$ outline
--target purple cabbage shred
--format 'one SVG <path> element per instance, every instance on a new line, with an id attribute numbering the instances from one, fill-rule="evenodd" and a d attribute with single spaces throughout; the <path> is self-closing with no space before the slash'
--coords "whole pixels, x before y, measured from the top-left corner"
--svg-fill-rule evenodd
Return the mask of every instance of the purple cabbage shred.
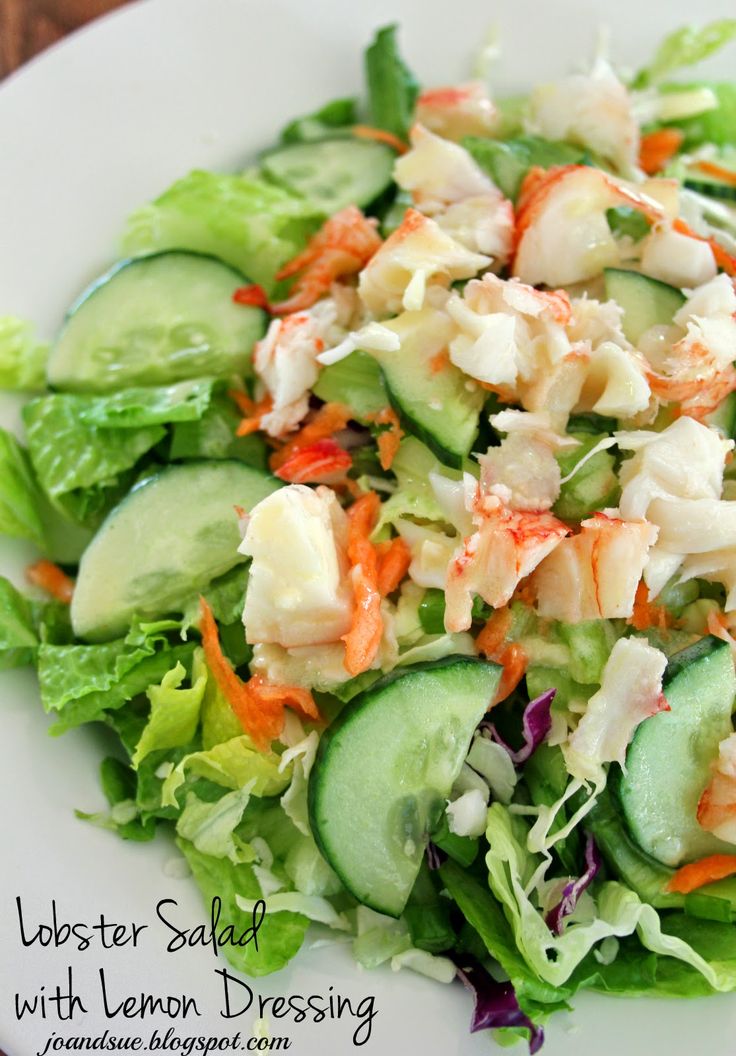
<path id="1" fill-rule="evenodd" d="M 592 836 L 588 834 L 585 850 L 585 871 L 578 879 L 572 880 L 565 885 L 560 901 L 546 915 L 545 922 L 552 932 L 557 935 L 561 933 L 563 920 L 573 912 L 581 895 L 585 891 L 595 878 L 602 864 L 600 854 Z"/>
<path id="2" fill-rule="evenodd" d="M 432 871 L 436 871 L 440 866 L 446 857 L 440 849 L 435 844 L 430 841 L 427 845 L 426 852 L 426 856 L 428 868 Z"/>
<path id="3" fill-rule="evenodd" d="M 553 688 L 548 690 L 526 705 L 522 719 L 522 729 L 524 744 L 519 750 L 513 750 L 501 737 L 492 723 L 482 723 L 483 728 L 488 729 L 494 741 L 505 748 L 516 767 L 524 763 L 544 740 L 550 732 L 552 724 L 551 713 L 551 706 L 557 691 Z"/>
<path id="4" fill-rule="evenodd" d="M 540 1050 L 544 1041 L 544 1032 L 541 1027 L 537 1027 L 520 1008 L 513 985 L 510 981 L 499 982 L 493 979 L 486 969 L 474 958 L 464 956 L 456 961 L 458 977 L 474 997 L 474 1010 L 470 1027 L 471 1033 L 487 1029 L 508 1028 L 521 1028 L 529 1030 L 529 1051 L 532 1056 Z"/>

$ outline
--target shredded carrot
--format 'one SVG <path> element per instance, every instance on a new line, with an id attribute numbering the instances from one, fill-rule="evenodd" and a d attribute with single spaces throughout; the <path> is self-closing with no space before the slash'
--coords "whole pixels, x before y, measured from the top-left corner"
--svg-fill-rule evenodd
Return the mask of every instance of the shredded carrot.
<path id="1" fill-rule="evenodd" d="M 378 425 L 389 425 L 389 429 L 381 431 L 377 436 L 377 444 L 381 466 L 385 471 L 390 468 L 399 449 L 400 442 L 404 434 L 401 428 L 397 414 L 391 407 L 386 407 L 379 412 L 368 415 L 367 420 Z"/>
<path id="2" fill-rule="evenodd" d="M 316 411 L 310 420 L 288 441 L 270 457 L 270 466 L 272 471 L 276 471 L 288 461 L 296 452 L 321 440 L 331 437 L 337 432 L 345 428 L 352 416 L 352 410 L 344 404 L 334 403 L 326 403 Z"/>
<path id="3" fill-rule="evenodd" d="M 266 414 L 270 412 L 273 406 L 273 401 L 272 396 L 268 395 L 256 404 L 254 414 L 249 417 L 243 418 L 236 429 L 236 436 L 240 437 L 249 435 L 261 429 L 262 425 L 262 419 Z"/>
<path id="4" fill-rule="evenodd" d="M 342 638 L 346 645 L 345 668 L 353 677 L 370 668 L 378 652 L 383 632 L 383 621 L 380 609 L 381 599 L 378 584 L 378 564 L 376 548 L 370 541 L 370 535 L 376 523 L 380 509 L 380 500 L 376 492 L 367 492 L 347 510 L 349 528 L 347 552 L 350 563 L 355 602 L 351 628 Z"/>
<path id="5" fill-rule="evenodd" d="M 377 232 L 377 220 L 366 218 L 356 206 L 350 205 L 328 219 L 319 231 L 312 237 L 305 250 L 283 266 L 276 276 L 279 281 L 299 275 L 287 300 L 271 305 L 272 313 L 282 315 L 297 312 L 310 307 L 328 291 L 335 279 L 360 272 L 383 243 Z"/>
<path id="6" fill-rule="evenodd" d="M 254 675 L 246 685 L 253 697 L 262 705 L 269 707 L 276 705 L 281 708 L 287 705 L 301 714 L 303 718 L 320 721 L 320 714 L 310 691 L 302 687 L 287 685 L 266 683 L 260 676 Z"/>
<path id="7" fill-rule="evenodd" d="M 736 171 L 725 167 L 711 161 L 702 160 L 695 163 L 693 167 L 726 183 L 736 186 Z"/>
<path id="8" fill-rule="evenodd" d="M 654 175 L 660 172 L 678 151 L 684 139 L 684 135 L 681 130 L 672 128 L 665 128 L 642 135 L 639 152 L 639 165 L 643 171 L 649 175 Z"/>
<path id="9" fill-rule="evenodd" d="M 709 883 L 723 879 L 736 873 L 736 855 L 715 854 L 686 865 L 677 870 L 665 887 L 669 891 L 683 894 L 687 894 Z"/>
<path id="10" fill-rule="evenodd" d="M 289 705 L 307 717 L 319 719 L 319 713 L 309 692 L 298 687 L 268 685 L 256 675 L 245 684 L 238 676 L 221 649 L 217 625 L 210 607 L 204 597 L 200 597 L 200 630 L 207 665 L 223 695 L 230 705 L 234 713 L 258 750 L 265 751 L 269 749 L 271 741 L 281 734 L 284 724 L 284 706 Z"/>
<path id="11" fill-rule="evenodd" d="M 407 152 L 408 148 L 408 144 L 392 133 L 382 129 L 366 125 L 359 124 L 353 126 L 351 130 L 354 135 L 360 138 L 370 139 L 387 144 L 391 147 L 399 154 L 403 154 Z"/>
<path id="12" fill-rule="evenodd" d="M 436 374 L 445 370 L 450 364 L 449 349 L 442 349 L 431 357 L 428 362 L 429 367 L 431 374 Z"/>
<path id="13" fill-rule="evenodd" d="M 672 625 L 672 618 L 663 606 L 658 606 L 649 601 L 648 588 L 642 579 L 638 585 L 635 596 L 632 616 L 628 618 L 627 623 L 640 631 L 654 627 L 663 630 Z"/>
<path id="14" fill-rule="evenodd" d="M 241 305 L 259 307 L 264 309 L 270 312 L 270 306 L 268 298 L 262 286 L 255 284 L 251 284 L 236 288 L 232 296 L 233 302 Z"/>
<path id="15" fill-rule="evenodd" d="M 384 597 L 394 592 L 398 587 L 406 575 L 412 560 L 409 546 L 400 536 L 378 545 L 378 591 Z"/>
<path id="16" fill-rule="evenodd" d="M 527 655 L 519 643 L 508 643 L 506 639 L 511 627 L 512 615 L 510 608 L 506 605 L 492 614 L 476 639 L 476 649 L 489 659 L 501 665 L 503 670 L 497 691 L 491 707 L 508 697 L 524 676 L 528 663 Z"/>
<path id="17" fill-rule="evenodd" d="M 528 665 L 528 658 L 522 646 L 517 643 L 510 643 L 495 660 L 502 665 L 503 670 L 493 705 L 497 704 L 507 698 L 519 684 L 525 673 Z"/>
<path id="18" fill-rule="evenodd" d="M 292 483 L 336 483 L 342 480 L 352 465 L 352 456 L 339 446 L 333 439 L 325 438 L 296 451 L 274 472 L 279 479 Z"/>
<path id="19" fill-rule="evenodd" d="M 728 275 L 732 277 L 736 276 L 736 258 L 731 255 L 715 238 L 702 236 L 698 235 L 682 218 L 676 218 L 673 222 L 673 229 L 680 233 L 699 241 L 708 243 L 712 250 L 716 262 Z"/>
<path id="20" fill-rule="evenodd" d="M 26 578 L 33 584 L 41 588 L 57 600 L 66 604 L 71 602 L 74 589 L 74 581 L 68 576 L 63 571 L 59 566 L 46 559 L 42 559 L 27 567 L 26 572 Z"/>
<path id="21" fill-rule="evenodd" d="M 488 620 L 476 639 L 476 649 L 491 659 L 503 649 L 506 638 L 511 626 L 512 616 L 510 609 L 506 607 L 495 610 Z"/>

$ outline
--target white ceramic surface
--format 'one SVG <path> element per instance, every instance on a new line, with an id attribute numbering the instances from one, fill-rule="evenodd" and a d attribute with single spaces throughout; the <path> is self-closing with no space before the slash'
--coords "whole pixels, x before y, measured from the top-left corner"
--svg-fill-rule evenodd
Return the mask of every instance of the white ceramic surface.
<path id="1" fill-rule="evenodd" d="M 116 239 L 126 214 L 193 166 L 230 167 L 246 160 L 288 119 L 332 97 L 360 89 L 360 52 L 377 24 L 401 21 L 404 53 L 426 84 L 463 77 L 491 21 L 498 23 L 504 48 L 495 84 L 506 90 L 561 73 L 589 55 L 601 21 L 611 28 L 614 58 L 633 66 L 647 57 L 664 30 L 685 21 L 734 14 L 726 0 L 617 0 L 616 4 L 585 0 L 369 0 L 145 0 L 99 22 L 32 63 L 0 88 L 0 310 L 30 317 L 50 336 L 72 296 L 115 256 Z M 170 914 L 190 929 L 204 918 L 193 882 L 173 875 L 174 848 L 162 837 L 152 845 L 129 845 L 74 819 L 73 809 L 100 807 L 95 761 L 104 753 L 104 735 L 83 729 L 58 740 L 48 738 L 33 675 L 23 670 L 0 678 L 0 1047 L 10 1056 L 28 1056 L 42 1050 L 50 1036 L 142 1036 L 173 1027 L 177 1036 L 250 1037 L 253 1010 L 229 1022 L 220 1017 L 224 990 L 211 949 L 166 953 L 167 931 L 154 914 L 158 899 L 176 899 Z M 487 1037 L 467 1035 L 471 1001 L 459 986 L 442 987 L 407 972 L 358 972 L 344 946 L 304 950 L 285 973 L 250 983 L 255 994 L 349 994 L 355 1003 L 373 994 L 376 1011 L 367 1053 L 479 1056 L 490 1051 Z M 695 1002 L 631 1001 L 584 995 L 576 1000 L 574 1013 L 556 1016 L 548 1029 L 547 1056 L 692 1055 L 725 1056 L 733 1052 L 736 1002 L 731 996 Z M 20 944 L 15 898 L 21 896 L 27 924 L 48 920 L 53 897 L 61 922 L 107 920 L 148 924 L 136 948 L 74 950 Z M 172 1021 L 160 1015 L 144 1019 L 105 1018 L 99 995 L 99 968 L 105 968 L 111 1004 L 132 993 L 191 995 L 202 1014 Z M 297 1056 L 352 1052 L 356 1019 L 296 1024 L 270 1017 L 271 1035 L 287 1035 Z M 52 1005 L 17 1020 L 14 994 L 51 996 L 72 967 L 74 991 L 88 1009 L 59 1024 Z M 32 549 L 5 543 L 0 553 L 0 570 L 17 578 Z M 725 77 L 733 69 L 733 49 L 705 69 Z M 17 424 L 17 405 L 7 397 L 0 406 L 3 422 Z"/>

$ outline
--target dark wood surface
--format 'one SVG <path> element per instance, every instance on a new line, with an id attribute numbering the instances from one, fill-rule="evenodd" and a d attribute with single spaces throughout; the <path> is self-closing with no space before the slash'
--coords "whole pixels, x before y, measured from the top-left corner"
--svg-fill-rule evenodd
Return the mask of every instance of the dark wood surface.
<path id="1" fill-rule="evenodd" d="M 127 0 L 0 0 L 0 78 L 4 77 L 32 57 L 70 32 L 97 17 L 124 4 Z"/>

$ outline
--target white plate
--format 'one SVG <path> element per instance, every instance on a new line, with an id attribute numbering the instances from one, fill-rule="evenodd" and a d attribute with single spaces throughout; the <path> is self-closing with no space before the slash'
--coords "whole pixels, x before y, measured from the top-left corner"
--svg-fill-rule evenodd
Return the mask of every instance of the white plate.
<path id="1" fill-rule="evenodd" d="M 373 0 L 369 3 L 321 0 L 150 0 L 115 13 L 46 54 L 0 87 L 0 311 L 28 316 L 51 335 L 73 295 L 114 257 L 116 241 L 126 214 L 194 166 L 233 167 L 270 142 L 284 121 L 332 97 L 360 90 L 362 49 L 376 25 L 399 20 L 406 56 L 426 84 L 463 78 L 492 18 L 500 25 L 505 50 L 496 83 L 507 90 L 565 71 L 590 54 L 601 20 L 611 25 L 614 57 L 633 66 L 646 58 L 665 30 L 689 20 L 727 15 L 730 3 L 702 0 L 693 11 L 689 0 L 620 0 L 615 4 L 586 0 L 452 0 Z M 471 1056 L 489 1052 L 487 1037 L 467 1035 L 471 1001 L 459 986 L 443 987 L 408 973 L 358 973 L 344 946 L 303 951 L 282 975 L 251 983 L 255 1001 L 250 1011 L 229 1022 L 220 1017 L 223 985 L 212 950 L 164 951 L 170 935 L 154 914 L 158 899 L 175 898 L 182 927 L 193 927 L 202 920 L 202 908 L 192 881 L 171 876 L 172 846 L 162 837 L 153 845 L 128 845 L 73 818 L 74 807 L 94 809 L 102 803 L 94 768 L 104 749 L 103 735 L 84 729 L 54 741 L 47 736 L 33 675 L 26 670 L 2 675 L 0 793 L 3 833 L 0 873 L 0 1045 L 9 1056 L 26 1056 L 43 1050 L 49 1036 L 114 1034 L 147 1038 L 172 1026 L 177 1036 L 249 1037 L 258 994 L 348 994 L 357 1002 L 373 996 L 376 1012 L 365 1051 L 390 1056 L 403 1052 Z M 576 1000 L 574 1014 L 556 1016 L 548 1029 L 547 1056 L 597 1056 L 733 1052 L 736 1004 L 729 996 L 694 1002 L 628 1001 L 585 994 Z M 48 920 L 54 898 L 61 922 L 109 920 L 147 924 L 138 948 L 72 950 L 21 945 L 14 900 L 21 895 L 27 925 Z M 106 1019 L 99 995 L 99 968 L 106 970 L 111 1004 L 130 994 L 186 994 L 195 998 L 202 1016 Z M 271 1034 L 288 1036 L 298 1056 L 350 1052 L 358 1018 L 310 1024 L 270 1018 Z M 69 968 L 86 1013 L 78 1008 L 71 1023 L 58 1023 L 53 1005 L 17 1020 L 14 995 L 53 994 Z M 5 543 L 1 571 L 18 578 L 31 549 Z M 727 78 L 733 67 L 733 49 L 704 70 Z M 18 421 L 13 401 L 5 399 L 3 421 Z"/>

